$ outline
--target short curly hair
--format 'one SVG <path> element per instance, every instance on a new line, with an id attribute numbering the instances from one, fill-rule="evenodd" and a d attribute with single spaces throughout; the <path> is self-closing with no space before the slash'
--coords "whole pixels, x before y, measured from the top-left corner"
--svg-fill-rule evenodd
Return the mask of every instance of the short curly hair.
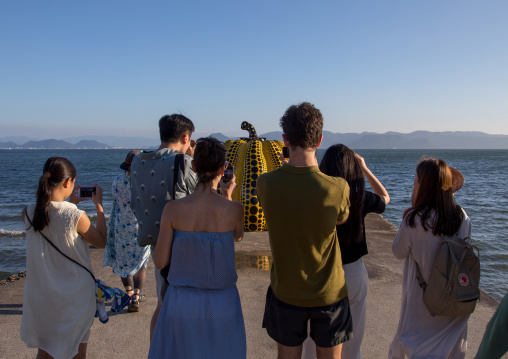
<path id="1" fill-rule="evenodd" d="M 307 102 L 303 102 L 297 105 L 293 105 L 288 108 L 280 120 L 280 125 L 291 147 L 297 146 L 305 149 L 317 147 L 323 128 L 323 118 L 321 112 L 311 104 Z"/>

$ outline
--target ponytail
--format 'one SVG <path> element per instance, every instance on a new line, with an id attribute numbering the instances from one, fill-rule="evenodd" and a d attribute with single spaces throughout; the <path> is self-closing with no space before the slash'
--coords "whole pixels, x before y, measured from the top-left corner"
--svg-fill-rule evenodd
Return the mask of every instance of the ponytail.
<path id="1" fill-rule="evenodd" d="M 70 178 L 73 179 L 76 177 L 76 170 L 73 164 L 65 158 L 61 157 L 51 157 L 46 162 L 43 169 L 44 173 L 40 178 L 37 193 L 37 199 L 32 223 L 35 231 L 42 231 L 49 223 L 49 214 L 48 210 L 53 189 L 57 188 L 62 182 Z"/>
<path id="2" fill-rule="evenodd" d="M 33 226 L 35 231 L 39 231 L 49 224 L 48 207 L 49 207 L 51 192 L 48 185 L 49 177 L 45 172 L 40 178 L 37 193 L 37 198 L 34 215 L 33 222 Z"/>

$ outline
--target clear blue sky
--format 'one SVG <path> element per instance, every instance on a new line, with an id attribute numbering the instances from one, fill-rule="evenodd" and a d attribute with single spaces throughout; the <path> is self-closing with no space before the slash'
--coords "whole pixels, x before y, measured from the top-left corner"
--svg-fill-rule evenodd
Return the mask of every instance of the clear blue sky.
<path id="1" fill-rule="evenodd" d="M 233 136 L 242 134 L 240 123 L 244 120 L 251 122 L 259 133 L 279 130 L 278 120 L 289 105 L 305 101 L 313 102 L 323 112 L 326 130 L 334 132 L 411 132 L 417 130 L 442 131 L 481 131 L 493 134 L 508 134 L 508 1 L 435 0 L 259 1 L 49 1 L 0 1 L 0 136 L 23 135 L 36 138 L 57 138 L 90 134 L 158 137 L 157 122 L 163 114 L 181 112 L 193 120 L 200 135 L 218 131 Z"/>

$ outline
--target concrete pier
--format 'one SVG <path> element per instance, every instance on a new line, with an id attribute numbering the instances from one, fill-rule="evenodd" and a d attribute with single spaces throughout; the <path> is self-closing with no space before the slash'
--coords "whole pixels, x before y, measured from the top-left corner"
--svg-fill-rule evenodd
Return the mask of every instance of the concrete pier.
<path id="1" fill-rule="evenodd" d="M 389 346 L 397 327 L 400 307 L 402 272 L 403 262 L 394 258 L 391 252 L 391 244 L 398 229 L 378 215 L 368 214 L 366 224 L 369 253 L 364 259 L 369 275 L 370 283 L 367 308 L 367 326 L 362 346 L 363 358 L 368 359 L 386 358 Z M 269 272 L 270 250 L 267 232 L 246 233 L 244 239 L 235 245 L 239 289 L 246 326 L 248 358 L 277 358 L 276 343 L 268 337 L 265 330 L 261 328 L 266 290 L 269 284 Z M 155 283 L 153 272 L 153 264 L 150 260 L 145 288 L 146 301 L 142 302 L 138 313 L 110 313 L 109 323 L 103 324 L 96 317 L 92 328 L 88 348 L 88 358 L 146 358 L 149 350 L 149 323 L 156 304 Z M 20 327 L 24 278 L 0 286 L 0 358 L 35 358 L 37 350 L 28 348 L 20 339 Z M 483 292 L 482 297 L 469 321 L 468 332 L 468 350 L 466 358 L 474 358 L 482 338 L 486 326 L 499 303 Z M 123 288 L 119 277 L 113 274 L 109 267 L 102 267 L 102 249 L 91 249 L 93 267 L 97 278 L 104 280 L 108 285 Z"/>

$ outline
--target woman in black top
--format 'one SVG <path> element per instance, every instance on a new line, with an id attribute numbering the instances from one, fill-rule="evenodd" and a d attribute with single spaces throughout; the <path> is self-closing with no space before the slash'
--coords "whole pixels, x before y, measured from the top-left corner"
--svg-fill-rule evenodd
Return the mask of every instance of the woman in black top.
<path id="1" fill-rule="evenodd" d="M 336 227 L 339 240 L 349 299 L 351 312 L 353 320 L 354 337 L 343 345 L 342 354 L 343 358 L 361 359 L 361 344 L 365 328 L 366 298 L 368 290 L 368 278 L 367 271 L 363 263 L 362 257 L 368 253 L 365 232 L 364 218 L 369 213 L 383 213 L 390 198 L 385 188 L 367 167 L 363 158 L 347 146 L 340 144 L 336 144 L 327 149 L 320 164 L 320 170 L 329 176 L 342 177 L 348 182 L 350 189 L 350 207 L 348 220 L 343 224 Z M 312 346 L 309 354 L 309 338 L 304 342 L 304 348 L 302 358 L 312 358 Z M 365 190 L 365 175 L 374 193 Z"/>

